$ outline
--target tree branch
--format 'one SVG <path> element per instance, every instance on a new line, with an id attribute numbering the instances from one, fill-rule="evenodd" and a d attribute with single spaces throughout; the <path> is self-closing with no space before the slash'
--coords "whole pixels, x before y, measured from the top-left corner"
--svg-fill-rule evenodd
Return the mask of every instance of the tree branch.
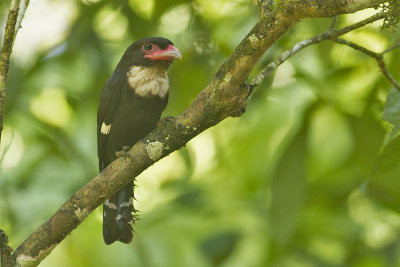
<path id="1" fill-rule="evenodd" d="M 257 76 L 253 78 L 251 85 L 254 87 L 258 86 L 263 80 L 272 74 L 274 70 L 291 57 L 296 54 L 303 49 L 309 46 L 317 44 L 327 40 L 333 40 L 338 37 L 356 29 L 381 19 L 385 18 L 385 14 L 381 12 L 359 22 L 337 30 L 333 29 L 334 23 L 336 22 L 336 18 L 334 18 L 331 25 L 328 30 L 320 34 L 308 39 L 302 41 L 296 44 L 290 49 L 282 53 L 280 57 L 272 61 L 265 67 L 261 70 Z"/>
<path id="2" fill-rule="evenodd" d="M 13 251 L 11 247 L 8 246 L 8 238 L 4 231 L 0 229 L 0 259 L 1 267 L 12 267 L 14 264 L 11 254 L 12 250 Z"/>
<path id="3" fill-rule="evenodd" d="M 22 3 L 18 0 L 12 0 L 6 23 L 6 26 L 3 43 L 1 54 L 0 65 L 0 144 L 3 127 L 4 106 L 6 95 L 6 85 L 9 67 L 9 63 L 15 38 L 18 31 L 21 26 L 21 23 L 26 9 L 29 4 L 29 0 L 23 0 Z"/>
<path id="4" fill-rule="evenodd" d="M 128 153 L 132 157 L 122 157 L 117 159 L 70 198 L 53 216 L 26 239 L 16 250 L 13 254 L 14 261 L 23 266 L 34 266 L 38 264 L 74 229 L 96 208 L 108 198 L 119 190 L 143 171 L 155 162 L 183 146 L 190 140 L 201 132 L 228 117 L 240 116 L 245 110 L 248 98 L 251 93 L 251 88 L 243 84 L 256 63 L 269 47 L 275 42 L 293 25 L 299 21 L 300 17 L 293 16 L 281 5 L 277 5 L 274 11 L 260 20 L 240 43 L 232 54 L 221 66 L 208 85 L 197 97 L 184 113 L 175 118 L 169 117 L 162 119 L 151 133 L 132 147 Z M 345 6 L 359 2 L 359 9 L 370 7 L 370 2 L 379 2 L 381 1 L 347 0 Z M 336 12 L 330 11 L 326 16 L 338 15 L 343 12 L 343 5 Z M 310 7 L 300 6 L 302 10 L 296 12 L 305 12 Z M 319 2 L 322 6 L 327 0 L 311 1 L 312 2 Z M 354 7 L 346 10 L 357 11 Z"/>
<path id="5" fill-rule="evenodd" d="M 22 0 L 24 1 L 20 2 L 19 8 L 20 8 L 17 20 L 15 27 L 15 36 L 16 36 L 18 32 L 22 27 L 22 21 L 25 15 L 26 10 L 30 2 L 30 0 Z"/>
<path id="6" fill-rule="evenodd" d="M 308 1 L 300 0 L 288 0 L 284 1 L 280 1 L 281 8 L 287 13 L 299 19 L 307 18 L 326 17 L 332 17 L 340 14 L 353 13 L 363 9 L 370 8 L 377 8 L 381 4 L 388 2 L 388 0 L 324 0 L 306 0 Z"/>

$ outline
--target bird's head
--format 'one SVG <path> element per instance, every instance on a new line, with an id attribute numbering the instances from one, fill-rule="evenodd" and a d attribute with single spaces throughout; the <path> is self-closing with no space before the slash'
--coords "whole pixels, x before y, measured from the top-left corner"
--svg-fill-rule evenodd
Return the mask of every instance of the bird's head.
<path id="1" fill-rule="evenodd" d="M 168 67 L 174 60 L 182 58 L 180 51 L 175 47 L 171 41 L 165 38 L 159 37 L 152 37 L 139 40 L 135 42 L 127 49 L 117 67 L 122 67 L 143 66 L 148 67 L 156 65 Z"/>

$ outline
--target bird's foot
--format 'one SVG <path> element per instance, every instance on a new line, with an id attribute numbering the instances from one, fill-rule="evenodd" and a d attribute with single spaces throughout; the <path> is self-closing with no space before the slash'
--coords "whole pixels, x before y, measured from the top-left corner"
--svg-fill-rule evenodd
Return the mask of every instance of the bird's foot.
<path id="1" fill-rule="evenodd" d="M 170 124 L 175 125 L 176 121 L 176 118 L 172 116 L 167 116 L 163 118 L 162 121 L 164 124 L 165 125 L 166 125 Z"/>
<path id="2" fill-rule="evenodd" d="M 118 158 L 122 157 L 126 160 L 128 158 L 132 159 L 133 161 L 133 158 L 129 151 L 130 149 L 130 147 L 128 146 L 123 146 L 122 150 L 117 152 L 116 153 L 116 157 Z"/>
<path id="3" fill-rule="evenodd" d="M 243 83 L 241 86 L 241 89 L 244 89 L 247 93 L 247 95 L 245 99 L 248 100 L 252 95 L 256 87 L 256 85 L 254 84 Z"/>

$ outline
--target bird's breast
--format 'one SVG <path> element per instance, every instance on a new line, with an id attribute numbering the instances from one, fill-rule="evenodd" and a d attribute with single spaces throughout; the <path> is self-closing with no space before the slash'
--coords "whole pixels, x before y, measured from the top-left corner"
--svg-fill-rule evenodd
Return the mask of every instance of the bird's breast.
<path id="1" fill-rule="evenodd" d="M 155 66 L 151 67 L 136 66 L 132 66 L 127 73 L 128 83 L 130 87 L 138 96 L 145 97 L 159 96 L 160 98 L 164 98 L 167 94 L 169 90 L 169 82 L 166 69 L 159 68 Z"/>

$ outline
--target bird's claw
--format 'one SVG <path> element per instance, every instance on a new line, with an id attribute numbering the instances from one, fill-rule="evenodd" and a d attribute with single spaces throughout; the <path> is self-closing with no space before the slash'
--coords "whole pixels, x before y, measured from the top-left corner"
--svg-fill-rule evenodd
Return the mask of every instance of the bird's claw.
<path id="1" fill-rule="evenodd" d="M 247 91 L 246 101 L 247 100 L 250 98 L 254 91 L 256 87 L 256 85 L 254 84 L 243 83 L 241 86 L 243 88 Z"/>
<path id="2" fill-rule="evenodd" d="M 133 161 L 133 158 L 130 153 L 130 151 L 129 153 L 130 147 L 128 146 L 123 146 L 122 150 L 121 151 L 117 151 L 116 153 L 116 157 L 118 158 L 122 157 L 126 160 L 128 158 L 132 159 Z"/>
<path id="3" fill-rule="evenodd" d="M 172 116 L 167 116 L 165 117 L 160 121 L 164 123 L 164 125 L 170 124 L 175 125 L 176 121 L 176 118 Z"/>

